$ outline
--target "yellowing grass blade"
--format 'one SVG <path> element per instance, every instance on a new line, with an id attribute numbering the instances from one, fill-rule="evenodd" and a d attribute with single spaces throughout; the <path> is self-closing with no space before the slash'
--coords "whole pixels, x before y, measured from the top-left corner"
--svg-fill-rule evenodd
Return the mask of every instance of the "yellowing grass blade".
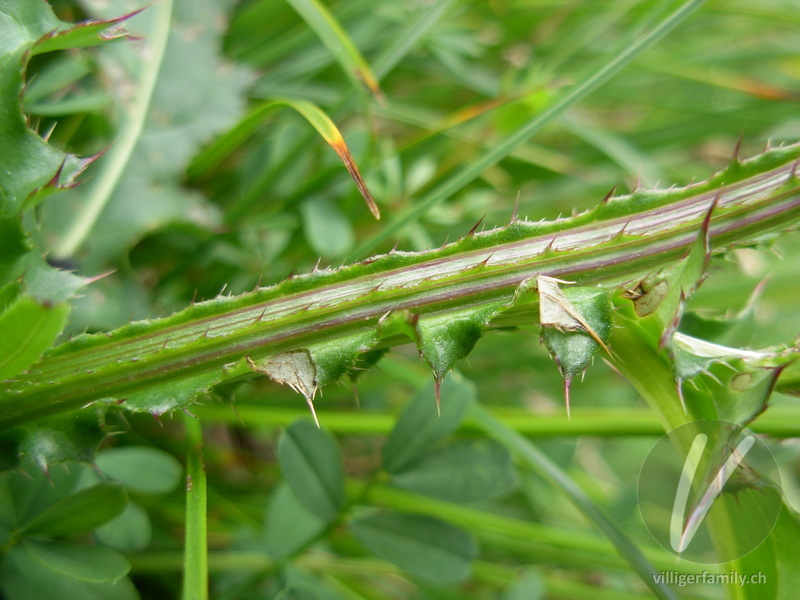
<path id="1" fill-rule="evenodd" d="M 292 108 L 305 118 L 337 153 L 355 182 L 370 211 L 376 219 L 380 219 L 380 212 L 363 179 L 339 130 L 330 118 L 317 106 L 307 101 L 286 99 L 275 99 L 253 108 L 236 126 L 221 137 L 210 147 L 196 157 L 189 169 L 190 177 L 201 178 L 204 174 L 224 160 L 231 152 L 237 148 L 263 123 L 266 118 L 278 109 L 284 106 Z"/>
<path id="2" fill-rule="evenodd" d="M 380 220 L 380 212 L 366 185 L 338 128 L 324 112 L 309 102 L 296 100 L 298 101 L 283 101 L 286 105 L 290 106 L 305 117 L 309 123 L 313 126 L 340 157 L 351 175 L 374 217 Z"/>
<path id="3" fill-rule="evenodd" d="M 368 64 L 356 46 L 332 14 L 317 0 L 286 0 L 315 33 L 333 56 L 347 76 L 356 86 L 365 85 L 379 103 L 384 104 L 385 100 L 379 86 L 378 81 Z"/>

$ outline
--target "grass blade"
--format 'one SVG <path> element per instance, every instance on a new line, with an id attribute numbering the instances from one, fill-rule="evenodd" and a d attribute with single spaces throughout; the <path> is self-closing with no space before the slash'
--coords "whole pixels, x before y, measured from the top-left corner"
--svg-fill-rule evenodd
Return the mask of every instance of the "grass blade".
<path id="1" fill-rule="evenodd" d="M 276 99 L 264 103 L 254 108 L 234 127 L 194 160 L 189 170 L 190 176 L 198 176 L 209 171 L 243 143 L 264 121 L 271 114 L 283 106 L 291 107 L 308 121 L 339 156 L 356 184 L 370 211 L 376 219 L 380 219 L 380 212 L 364 181 L 340 131 L 328 115 L 315 105 L 307 101 L 288 99 Z M 233 208 L 229 220 L 239 216 L 239 211 Z"/>
<path id="2" fill-rule="evenodd" d="M 286 0 L 292 7 L 314 31 L 339 64 L 345 74 L 354 84 L 358 88 L 365 86 L 380 103 L 384 103 L 384 98 L 379 86 L 378 81 L 368 64 L 356 46 L 332 14 L 317 0 Z"/>
<path id="3" fill-rule="evenodd" d="M 365 257 L 384 241 L 397 235 L 403 228 L 423 215 L 432 207 L 456 193 L 477 178 L 487 169 L 495 165 L 506 157 L 516 148 L 580 100 L 592 93 L 635 59 L 676 27 L 703 4 L 704 0 L 689 0 L 653 30 L 638 41 L 626 47 L 615 57 L 575 87 L 559 100 L 533 117 L 515 133 L 475 161 L 457 172 L 384 227 L 381 232 L 355 250 L 355 256 L 359 258 Z"/>
<path id="4" fill-rule="evenodd" d="M 406 57 L 415 44 L 427 34 L 433 26 L 437 24 L 450 7 L 455 4 L 457 0 L 440 0 L 434 3 L 418 17 L 415 21 L 411 23 L 385 52 L 374 62 L 374 73 L 380 81 L 389 73 Z"/>
<path id="5" fill-rule="evenodd" d="M 187 484 L 186 507 L 186 528 L 184 554 L 184 572 L 182 600 L 208 600 L 207 537 L 207 489 L 205 468 L 202 453 L 203 444 L 201 422 L 193 416 L 186 416 L 185 421 L 187 444 Z"/>

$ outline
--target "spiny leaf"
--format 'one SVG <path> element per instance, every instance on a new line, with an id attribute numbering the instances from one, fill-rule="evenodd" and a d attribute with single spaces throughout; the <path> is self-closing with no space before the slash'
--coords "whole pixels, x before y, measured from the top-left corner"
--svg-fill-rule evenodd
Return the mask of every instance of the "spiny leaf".
<path id="1" fill-rule="evenodd" d="M 223 376 L 222 371 L 218 370 L 191 377 L 165 382 L 122 398 L 125 408 L 133 412 L 146 412 L 159 416 L 177 408 L 184 408 L 189 404 L 201 393 L 208 390 L 214 385 L 220 381 Z"/>
<path id="2" fill-rule="evenodd" d="M 476 308 L 448 313 L 444 315 L 425 315 L 415 320 L 415 336 L 418 349 L 422 357 L 432 369 L 435 377 L 435 392 L 437 412 L 440 412 L 440 388 L 446 374 L 450 372 L 458 361 L 468 356 L 482 335 L 491 319 L 508 306 L 504 301 Z"/>
<path id="3" fill-rule="evenodd" d="M 541 339 L 555 361 L 564 379 L 564 389 L 567 414 L 570 414 L 570 389 L 573 378 L 583 373 L 590 364 L 596 351 L 600 348 L 613 357 L 605 342 L 611 330 L 611 305 L 608 292 L 602 289 L 594 288 L 568 287 L 562 289 L 558 287 L 559 280 L 539 275 L 536 281 L 539 298 L 539 306 L 541 330 Z"/>
<path id="4" fill-rule="evenodd" d="M 130 16 L 72 26 L 58 20 L 46 2 L 5 2 L 0 8 L 0 16 L 4 17 L 4 42 L 0 54 L 0 153 L 5 159 L 5 167 L 0 173 L 0 190 L 5 197 L 0 196 L 4 209 L 0 215 L 6 214 L 6 202 L 11 210 L 18 210 L 34 191 L 48 185 L 61 187 L 71 185 L 88 163 L 72 155 L 65 154 L 48 145 L 44 140 L 27 127 L 22 111 L 21 99 L 23 86 L 23 74 L 27 62 L 32 55 L 53 50 L 102 44 L 125 34 L 119 31 L 107 37 L 102 33 Z"/>
<path id="5" fill-rule="evenodd" d="M 690 386 L 712 401 L 718 419 L 744 426 L 766 409 L 768 400 L 778 377 L 785 366 L 796 360 L 797 347 L 783 346 L 762 350 L 752 350 L 729 348 L 680 334 L 675 334 L 671 350 L 678 390 L 682 398 L 684 386 Z"/>
<path id="6" fill-rule="evenodd" d="M 126 35 L 117 26 L 131 15 L 109 20 L 99 20 L 72 25 L 59 21 L 47 2 L 4 2 L 0 8 L 0 19 L 3 23 L 3 43 L 0 49 L 0 154 L 4 161 L 4 167 L 0 172 L 0 286 L 15 277 L 35 275 L 47 276 L 48 266 L 39 264 L 33 272 L 30 264 L 40 259 L 33 250 L 29 236 L 33 220 L 23 221 L 22 216 L 53 191 L 74 186 L 77 177 L 93 159 L 82 159 L 55 149 L 28 127 L 23 111 L 22 102 L 25 68 L 32 55 L 56 50 L 99 45 Z M 38 291 L 34 294 L 41 299 L 55 302 L 69 295 L 64 291 L 45 295 Z M 65 286 L 64 290 L 72 290 L 71 286 Z"/>

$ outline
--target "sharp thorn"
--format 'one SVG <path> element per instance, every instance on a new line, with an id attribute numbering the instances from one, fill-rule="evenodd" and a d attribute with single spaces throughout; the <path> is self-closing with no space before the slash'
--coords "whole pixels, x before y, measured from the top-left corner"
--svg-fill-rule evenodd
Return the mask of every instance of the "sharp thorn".
<path id="1" fill-rule="evenodd" d="M 800 156 L 798 156 L 795 160 L 792 167 L 789 179 L 792 180 L 792 179 L 796 179 L 798 176 L 798 167 L 800 167 Z"/>
<path id="2" fill-rule="evenodd" d="M 741 162 L 740 155 L 741 146 L 743 138 L 744 131 L 742 130 L 739 135 L 733 151 L 732 158 L 733 161 L 739 163 Z"/>
<path id="3" fill-rule="evenodd" d="M 564 388 L 565 404 L 568 420 L 571 420 L 570 403 L 570 396 L 571 378 L 564 378 Z"/>
<path id="4" fill-rule="evenodd" d="M 511 218 L 509 225 L 516 223 L 518 220 L 518 212 L 520 196 L 520 192 L 518 189 L 516 196 L 514 205 Z"/>
<path id="5" fill-rule="evenodd" d="M 478 228 L 483 222 L 486 216 L 487 215 L 483 215 L 478 221 L 469 231 L 466 235 L 465 237 L 470 237 L 475 233 Z"/>
<path id="6" fill-rule="evenodd" d="M 306 398 L 307 404 L 311 412 L 318 430 L 319 429 L 321 428 L 320 425 L 315 409 L 312 399 L 310 397 L 306 396 Z"/>
<path id="7" fill-rule="evenodd" d="M 440 418 L 441 414 L 440 397 L 441 391 L 441 384 L 442 380 L 437 376 L 435 376 L 435 397 L 437 414 Z"/>
<path id="8" fill-rule="evenodd" d="M 476 265 L 476 267 L 485 267 L 493 256 L 494 252 L 490 254 L 486 257 L 486 258 Z"/>
<path id="9" fill-rule="evenodd" d="M 603 198 L 600 203 L 603 204 L 608 203 L 613 196 L 616 191 L 618 186 L 615 185 Z"/>
<path id="10" fill-rule="evenodd" d="M 688 411 L 686 406 L 683 392 L 682 387 L 683 380 L 679 378 L 676 382 L 676 386 L 681 405 L 683 409 L 684 413 L 688 415 Z"/>

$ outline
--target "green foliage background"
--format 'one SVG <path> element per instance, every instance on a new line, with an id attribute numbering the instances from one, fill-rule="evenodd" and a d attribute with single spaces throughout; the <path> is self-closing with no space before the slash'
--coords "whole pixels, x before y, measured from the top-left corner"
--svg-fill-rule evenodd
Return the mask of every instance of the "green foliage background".
<path id="1" fill-rule="evenodd" d="M 14 340 L 13 323 L 41 323 L 41 353 L 55 340 L 171 313 L 199 300 L 243 292 L 305 272 L 362 258 L 370 251 L 423 250 L 463 236 L 481 218 L 487 228 L 507 223 L 518 195 L 520 216 L 548 220 L 593 206 L 611 189 L 687 184 L 727 165 L 741 135 L 740 155 L 799 140 L 800 18 L 792 1 L 710 1 L 634 63 L 475 179 L 412 219 L 416 206 L 450 176 L 508 141 L 525 124 L 671 14 L 680 2 L 379 2 L 360 0 L 325 4 L 374 74 L 382 92 L 374 94 L 352 53 L 333 36 L 316 1 L 162 1 L 125 22 L 134 38 L 80 51 L 80 31 L 30 57 L 23 106 L 30 126 L 50 139 L 25 160 L 3 153 L 2 193 L 0 274 L 11 273 L 33 300 L 1 315 L 5 339 Z M 599 360 L 572 390 L 572 420 L 564 414 L 562 380 L 532 326 L 492 330 L 442 386 L 442 416 L 436 416 L 431 373 L 411 346 L 395 347 L 352 383 L 328 386 L 315 403 L 323 430 L 313 427 L 301 396 L 262 377 L 224 383 L 189 409 L 204 425 L 202 433 L 179 417 L 106 413 L 101 432 L 92 413 L 64 416 L 28 437 L 28 455 L 39 459 L 0 477 L 1 594 L 8 598 L 201 598 L 206 588 L 198 561 L 184 556 L 185 544 L 205 545 L 199 528 L 207 528 L 211 598 L 651 598 L 629 555 L 621 555 L 547 477 L 486 433 L 471 407 L 478 400 L 515 432 L 538 438 L 540 450 L 624 531 L 656 569 L 703 570 L 658 548 L 638 516 L 635 482 L 639 468 L 663 426 L 635 391 Z M 717 258 L 690 309 L 735 324 L 724 333 L 727 345 L 756 348 L 789 342 L 800 328 L 797 297 L 798 238 L 790 235 Z M 769 573 L 768 585 L 740 590 L 710 584 L 675 588 L 678 597 L 790 598 L 797 581 L 797 524 L 789 515 L 778 523 L 774 555 L 756 557 L 747 567 Z M 338 157 L 302 116 L 291 110 L 273 111 L 247 134 L 249 116 L 274 99 L 313 102 L 338 125 L 384 217 L 376 223 Z M 800 506 L 797 410 L 793 398 L 776 393 L 752 428 L 770 433 L 788 505 Z M 108 151 L 88 166 L 80 185 L 48 198 L 48 181 L 22 181 L 26 160 L 60 164 L 58 149 L 72 154 L 54 183 L 65 185 L 85 164 L 77 159 Z M 143 7 L 137 2 L 51 1 L 62 22 L 115 18 Z M 18 96 L 5 78 L 0 118 L 11 124 Z M 75 462 L 45 465 L 64 456 L 85 460 L 103 438 L 95 469 Z M 2 15 L 29 10 L 24 0 L 1 0 Z M 61 25 L 48 16 L 29 35 L 31 41 Z M 95 198 L 101 207 L 86 234 L 78 233 Z M 23 54 L 4 55 L 3 73 L 18 71 Z M 733 319 L 767 275 L 756 305 Z M 192 475 L 188 501 L 195 519 L 186 521 L 186 462 Z M 0 143 L 31 133 L 15 124 Z M 24 204 L 28 214 L 19 232 L 14 218 Z M 17 292 L 3 287 L 1 307 Z M 697 318 L 695 326 L 707 334 L 710 323 Z M 181 589 L 181 568 L 192 574 Z M 8 18 L 0 26 L 13 39 Z"/>

